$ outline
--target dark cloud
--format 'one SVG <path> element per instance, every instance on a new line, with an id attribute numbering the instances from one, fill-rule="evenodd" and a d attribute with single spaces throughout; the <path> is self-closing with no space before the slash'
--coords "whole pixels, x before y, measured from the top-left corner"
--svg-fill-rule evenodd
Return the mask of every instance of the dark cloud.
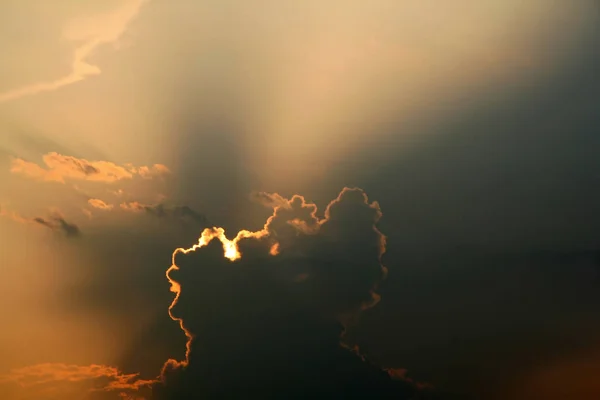
<path id="1" fill-rule="evenodd" d="M 180 249 L 173 254 L 174 264 L 167 274 L 177 295 L 170 309 L 172 317 L 179 321 L 189 339 L 186 359 L 182 362 L 171 360 L 164 365 L 161 383 L 154 387 L 154 398 L 161 399 L 266 397 L 271 398 L 302 398 L 322 395 L 328 398 L 360 397 L 365 398 L 436 398 L 432 392 L 376 367 L 340 344 L 349 317 L 378 303 L 377 287 L 387 274 L 380 260 L 385 250 L 385 237 L 375 226 L 382 214 L 376 202 L 370 203 L 362 190 L 345 188 L 327 208 L 322 219 L 317 217 L 317 207 L 297 195 L 287 202 L 287 207 L 277 207 L 262 231 L 253 232 L 243 231 L 229 241 L 221 229 L 206 229 L 194 251 Z"/>
<path id="2" fill-rule="evenodd" d="M 191 221 L 199 224 L 206 225 L 208 222 L 206 216 L 194 210 L 190 207 L 185 205 L 181 206 L 177 205 L 173 206 L 162 204 L 150 205 L 137 202 L 125 202 L 120 205 L 121 209 L 134 212 L 144 212 L 150 215 L 161 218 L 172 218 L 184 221 Z"/>
<path id="3" fill-rule="evenodd" d="M 78 226 L 72 223 L 67 222 L 62 216 L 56 214 L 49 218 L 36 217 L 32 219 L 36 223 L 46 227 L 52 230 L 61 232 L 68 237 L 78 237 L 82 234 Z"/>

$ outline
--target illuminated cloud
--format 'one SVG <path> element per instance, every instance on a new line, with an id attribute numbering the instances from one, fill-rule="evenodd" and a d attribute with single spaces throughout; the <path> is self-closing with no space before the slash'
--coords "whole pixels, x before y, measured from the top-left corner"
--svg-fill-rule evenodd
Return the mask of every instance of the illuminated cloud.
<path id="1" fill-rule="evenodd" d="M 152 167 L 144 166 L 134 169 L 140 176 L 146 179 L 151 179 L 156 177 L 160 177 L 170 173 L 170 171 L 165 165 L 159 164 L 154 164 Z"/>
<path id="2" fill-rule="evenodd" d="M 0 375 L 0 392 L 5 400 L 29 399 L 44 400 L 67 399 L 96 399 L 101 400 L 134 399 L 140 399 L 145 390 L 153 381 L 139 379 L 137 374 L 125 374 L 113 367 L 101 365 L 80 366 L 57 363 L 46 363 L 15 369 L 4 375 Z"/>
<path id="3" fill-rule="evenodd" d="M 88 204 L 93 207 L 102 210 L 109 210 L 113 209 L 114 206 L 111 204 L 109 204 L 100 199 L 93 198 L 88 200 Z"/>
<path id="4" fill-rule="evenodd" d="M 98 75 L 102 72 L 99 67 L 88 62 L 88 58 L 94 54 L 98 47 L 117 42 L 126 30 L 130 22 L 137 16 L 146 0 L 130 0 L 122 2 L 119 8 L 110 13 L 76 21 L 63 31 L 66 40 L 83 43 L 74 50 L 70 73 L 53 81 L 41 82 L 0 93 L 0 102 L 11 100 L 48 91 L 52 91 L 85 79 L 90 76 Z"/>
<path id="5" fill-rule="evenodd" d="M 32 179 L 43 181 L 51 181 L 65 183 L 65 179 L 82 180 L 110 183 L 125 179 L 132 179 L 136 174 L 145 178 L 149 178 L 160 175 L 167 172 L 168 168 L 160 164 L 156 164 L 151 168 L 146 166 L 136 167 L 129 165 L 122 166 L 108 161 L 89 161 L 85 159 L 62 155 L 55 152 L 51 152 L 43 155 L 43 161 L 46 167 L 46 169 L 35 163 L 18 158 L 12 160 L 10 171 Z"/>
<path id="6" fill-rule="evenodd" d="M 172 319 L 178 322 L 188 339 L 186 357 L 183 361 L 170 360 L 164 364 L 161 383 L 154 386 L 154 398 L 170 399 L 254 396 L 259 397 L 298 398 L 319 392 L 329 398 L 354 396 L 368 398 L 391 396 L 401 399 L 413 398 L 419 389 L 415 384 L 404 379 L 392 379 L 389 373 L 370 364 L 340 344 L 347 317 L 376 304 L 379 298 L 375 291 L 387 272 L 380 260 L 385 251 L 385 237 L 375 226 L 382 215 L 377 202 L 370 202 L 362 189 L 346 188 L 327 207 L 322 218 L 317 217 L 317 206 L 297 195 L 288 200 L 278 195 L 262 196 L 277 199 L 280 203 L 260 231 L 241 231 L 229 240 L 222 228 L 209 228 L 204 230 L 197 244 L 187 249 L 179 248 L 173 254 L 173 264 L 167 273 L 175 298 L 169 310 Z"/>

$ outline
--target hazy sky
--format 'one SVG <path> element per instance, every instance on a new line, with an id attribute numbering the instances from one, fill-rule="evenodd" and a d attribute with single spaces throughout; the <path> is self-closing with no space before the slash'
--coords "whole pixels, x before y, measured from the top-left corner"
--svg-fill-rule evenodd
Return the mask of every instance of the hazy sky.
<path id="1" fill-rule="evenodd" d="M 298 273 L 289 279 L 299 285 L 319 275 L 309 307 L 347 325 L 344 341 L 382 368 L 406 369 L 411 378 L 445 391 L 487 399 L 600 398 L 594 367 L 600 363 L 600 246 L 600 160 L 595 153 L 600 146 L 600 7 L 597 1 L 500 0 L 480 1 L 308 0 L 304 1 L 4 0 L 0 6 L 0 266 L 0 314 L 5 326 L 0 332 L 0 397 L 10 399 L 117 399 L 120 383 L 131 397 L 178 398 L 174 391 L 151 395 L 131 383 L 156 378 L 167 359 L 185 360 L 186 336 L 167 311 L 174 297 L 166 276 L 174 249 L 194 245 L 205 227 L 224 227 L 230 240 L 239 229 L 260 231 L 276 205 L 302 237 L 286 251 L 287 228 L 273 225 L 268 238 L 279 237 L 283 265 Z M 382 262 L 388 270 L 387 279 L 356 269 L 318 273 L 318 267 L 349 260 L 339 255 L 368 247 L 373 224 L 388 238 L 383 259 L 365 249 L 364 257 L 377 272 Z M 280 263 L 241 257 L 250 267 L 264 262 L 268 271 L 257 269 L 302 305 L 306 298 L 269 268 Z M 354 279 L 359 283 L 356 296 L 382 296 L 377 305 L 348 299 L 355 288 L 333 289 Z M 238 316 L 235 302 L 215 296 L 215 311 Z M 343 187 L 361 187 L 369 200 L 340 196 Z M 182 319 L 199 331 L 203 321 L 184 310 Z M 341 216 L 327 217 L 324 210 L 338 198 Z M 225 261 L 206 252 L 198 262 L 217 266 Z M 295 193 L 304 196 L 307 206 L 286 208 Z M 240 291 L 249 296 L 272 291 L 250 285 Z M 185 275 L 186 288 L 202 282 L 203 275 Z M 203 355 L 242 363 L 225 352 L 207 354 Z M 187 374 L 209 373 L 190 363 Z M 318 228 L 308 210 L 317 205 Z M 220 282 L 210 289 L 234 290 Z M 344 230 L 367 236 L 362 242 Z M 329 305 L 328 294 L 340 301 Z"/>

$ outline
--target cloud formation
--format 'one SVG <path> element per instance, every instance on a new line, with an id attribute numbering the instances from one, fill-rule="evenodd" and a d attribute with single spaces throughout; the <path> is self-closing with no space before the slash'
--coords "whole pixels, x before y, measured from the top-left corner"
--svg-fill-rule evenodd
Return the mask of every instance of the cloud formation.
<path id="1" fill-rule="evenodd" d="M 97 66 L 89 63 L 88 59 L 100 46 L 117 42 L 126 30 L 131 21 L 138 15 L 142 6 L 147 0 L 129 0 L 123 2 L 119 8 L 110 13 L 79 21 L 81 23 L 74 23 L 64 31 L 64 37 L 70 41 L 83 42 L 74 52 L 70 73 L 53 81 L 41 82 L 0 93 L 0 103 L 11 100 L 43 92 L 50 91 L 81 81 L 90 76 L 99 75 L 102 70 Z"/>
<path id="2" fill-rule="evenodd" d="M 64 217 L 57 213 L 54 213 L 50 218 L 46 218 L 38 217 L 33 218 L 33 222 L 46 227 L 54 231 L 61 232 L 68 237 L 77 237 L 81 236 L 81 232 L 78 226 L 72 223 L 67 222 Z"/>
<path id="3" fill-rule="evenodd" d="M 33 224 L 45 227 L 57 232 L 61 232 L 68 237 L 77 237 L 81 236 L 81 230 L 76 224 L 68 222 L 61 213 L 57 211 L 53 212 L 51 216 L 47 218 L 41 217 L 28 218 L 23 216 L 17 212 L 8 210 L 4 207 L 0 207 L 0 217 L 8 218 L 16 222 L 26 224 Z"/>
<path id="4" fill-rule="evenodd" d="M 153 381 L 139 379 L 137 374 L 125 374 L 113 367 L 101 365 L 80 366 L 57 363 L 45 363 L 12 370 L 8 373 L 0 376 L 0 391 L 5 399 L 25 399 L 48 400 L 65 399 L 106 400 L 141 399 L 148 387 Z"/>
<path id="5" fill-rule="evenodd" d="M 364 311 L 379 302 L 378 287 L 388 273 L 381 261 L 386 249 L 385 237 L 376 226 L 382 215 L 379 204 L 370 201 L 360 188 L 344 188 L 321 214 L 315 205 L 297 194 L 290 199 L 275 194 L 263 197 L 276 198 L 279 204 L 259 231 L 240 231 L 231 239 L 227 238 L 223 228 L 204 228 L 197 244 L 187 249 L 177 248 L 172 255 L 172 266 L 165 272 L 175 296 L 169 308 L 169 317 L 178 323 L 187 339 L 183 361 L 170 359 L 165 362 L 158 378 L 141 380 L 137 375 L 122 374 L 113 367 L 96 366 L 82 367 L 50 364 L 14 371 L 0 382 L 5 388 L 28 379 L 37 383 L 21 387 L 21 393 L 45 400 L 46 390 L 52 388 L 64 398 L 72 398 L 71 393 L 88 393 L 78 398 L 110 400 L 117 398 L 167 400 L 195 398 L 304 398 L 318 394 L 331 398 L 355 396 L 367 398 L 439 399 L 433 389 L 407 378 L 405 370 L 386 370 L 373 365 L 355 349 L 350 349 L 342 343 L 345 330 Z M 132 202 L 121 204 L 121 209 L 161 217 L 191 217 L 200 215 L 185 207 L 153 206 Z M 156 258 L 155 246 L 149 246 L 143 256 L 131 251 L 133 259 L 143 257 L 146 276 L 152 259 Z M 152 352 L 156 338 L 133 345 L 136 352 Z M 39 218 L 34 222 L 56 229 L 56 222 Z M 122 265 L 127 255 L 119 251 L 115 265 Z M 159 368 L 143 375 L 151 378 L 159 374 Z M 132 271 L 120 271 L 125 278 Z M 108 274 L 111 283 L 115 274 Z"/>
<path id="6" fill-rule="evenodd" d="M 222 228 L 206 228 L 197 244 L 187 249 L 179 248 L 173 254 L 173 264 L 166 273 L 176 297 L 168 310 L 172 319 L 178 322 L 188 339 L 186 357 L 183 361 L 170 360 L 164 365 L 160 383 L 154 386 L 154 399 L 263 397 L 270 398 L 304 398 L 320 394 L 330 398 L 354 396 L 368 398 L 430 398 L 421 388 L 405 379 L 393 379 L 388 372 L 372 365 L 340 343 L 348 317 L 375 305 L 380 299 L 375 290 L 388 273 L 381 260 L 385 250 L 385 236 L 375 227 L 382 214 L 377 202 L 370 202 L 364 192 L 357 188 L 344 188 L 337 198 L 328 205 L 321 219 L 316 206 L 297 194 L 288 200 L 278 195 L 262 196 L 280 202 L 260 231 L 241 231 L 232 239 L 227 238 Z"/>
<path id="7" fill-rule="evenodd" d="M 144 166 L 137 168 L 136 171 L 141 177 L 146 179 L 150 179 L 163 176 L 170 173 L 170 171 L 165 165 L 159 164 L 154 164 L 152 167 Z"/>
<path id="8" fill-rule="evenodd" d="M 255 202 L 269 208 L 274 208 L 278 207 L 289 208 L 289 201 L 282 196 L 276 193 L 269 193 L 261 191 L 259 192 L 251 192 L 250 199 Z"/>
<path id="9" fill-rule="evenodd" d="M 46 168 L 32 162 L 26 161 L 20 158 L 16 158 L 11 161 L 10 171 L 35 180 L 65 183 L 67 179 L 74 180 L 81 180 L 110 183 L 121 180 L 127 179 L 131 179 L 136 175 L 149 179 L 169 172 L 168 168 L 161 164 L 155 164 L 150 167 L 146 166 L 136 167 L 130 164 L 124 165 L 119 165 L 109 161 L 91 161 L 81 158 L 71 156 L 67 156 L 54 152 L 49 152 L 42 157 Z"/>
<path id="10" fill-rule="evenodd" d="M 93 207 L 102 210 L 110 210 L 114 208 L 114 205 L 110 204 L 107 203 L 100 199 L 92 198 L 88 200 L 88 204 Z"/>
<path id="11" fill-rule="evenodd" d="M 207 218 L 202 214 L 197 212 L 188 206 L 170 206 L 160 203 L 162 204 L 150 205 L 134 201 L 132 202 L 124 202 L 120 204 L 120 209 L 130 212 L 143 212 L 156 217 L 163 218 L 172 218 L 184 221 L 189 221 L 205 225 L 208 223 Z"/>

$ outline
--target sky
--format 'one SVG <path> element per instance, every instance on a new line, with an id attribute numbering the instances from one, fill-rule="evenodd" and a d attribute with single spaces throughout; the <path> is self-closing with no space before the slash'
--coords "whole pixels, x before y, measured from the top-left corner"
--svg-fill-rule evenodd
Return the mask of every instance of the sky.
<path id="1" fill-rule="evenodd" d="M 9 400 L 86 400 L 268 397 L 286 398 L 314 396 L 425 399 L 600 399 L 597 371 L 600 360 L 600 161 L 595 150 L 600 147 L 600 7 L 596 0 L 559 1 L 475 0 L 401 2 L 390 0 L 222 1 L 110 0 L 4 0 L 0 6 L 0 260 L 3 278 L 0 284 L 0 397 Z"/>

